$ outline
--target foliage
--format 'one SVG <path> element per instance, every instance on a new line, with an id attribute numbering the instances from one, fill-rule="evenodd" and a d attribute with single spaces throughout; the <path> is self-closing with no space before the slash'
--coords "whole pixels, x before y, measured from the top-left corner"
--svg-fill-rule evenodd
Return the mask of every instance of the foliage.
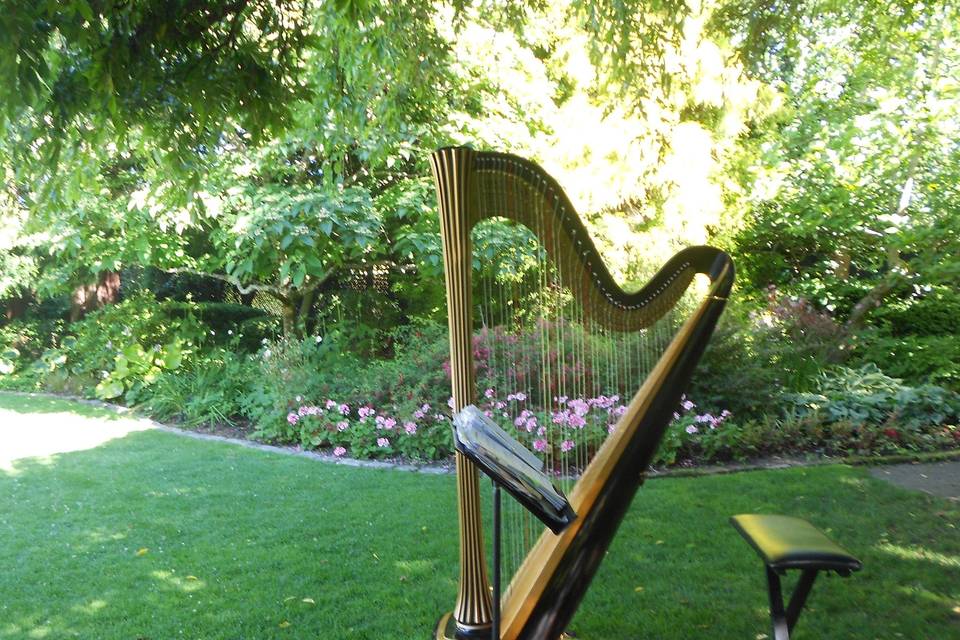
<path id="1" fill-rule="evenodd" d="M 852 351 L 850 364 L 872 363 L 891 376 L 904 379 L 912 384 L 930 383 L 944 386 L 960 393 L 960 338 L 957 334 L 945 335 L 909 335 L 898 337 L 884 335 L 873 332 L 861 336 Z"/>
<path id="2" fill-rule="evenodd" d="M 788 106 L 779 124 L 771 128 L 754 156 L 755 190 L 745 202 L 745 225 L 738 237 L 741 272 L 758 289 L 772 283 L 835 313 L 854 332 L 888 299 L 957 279 L 957 262 L 946 256 L 957 255 L 960 224 L 956 206 L 960 154 L 957 147 L 957 74 L 960 46 L 956 3 L 894 3 L 879 10 L 871 3 L 812 2 L 789 3 L 794 11 L 810 11 L 810 19 L 797 22 L 790 15 L 769 15 L 772 6 L 756 9 L 760 15 L 743 16 L 762 33 L 777 33 L 787 22 L 790 37 L 765 41 L 764 57 L 757 58 L 782 89 Z M 758 34 L 749 30 L 740 33 L 748 41 Z M 744 8 L 731 2 L 726 9 L 735 12 Z"/>
<path id="3" fill-rule="evenodd" d="M 234 425 L 237 418 L 242 416 L 243 408 L 241 403 L 246 394 L 259 383 L 258 371 L 247 357 L 238 354 L 232 349 L 217 348 L 194 357 L 188 366 L 161 371 L 149 389 L 144 393 L 141 408 L 150 415 L 161 421 L 171 421 L 189 427 Z"/>
<path id="4" fill-rule="evenodd" d="M 790 403 L 789 410 L 799 417 L 818 416 L 826 423 L 847 422 L 852 424 L 895 425 L 906 431 L 918 431 L 943 425 L 960 417 L 960 395 L 933 385 L 914 387 L 905 386 L 901 380 L 884 375 L 875 365 L 866 365 L 859 369 L 840 368 L 825 372 L 818 379 L 816 393 L 797 394 L 785 397 Z"/>
<path id="5" fill-rule="evenodd" d="M 169 166 L 189 164 L 198 146 L 213 146 L 223 131 L 237 126 L 256 134 L 289 118 L 289 104 L 303 93 L 300 59 L 309 41 L 309 3 L 299 0 L 233 2 L 220 0 L 198 4 L 140 0 L 133 2 L 26 2 L 11 0 L 4 2 L 0 28 L 7 36 L 0 46 L 4 83 L 0 91 L 0 111 L 7 147 L 27 169 L 47 168 L 55 176 L 58 163 L 75 170 L 82 161 L 98 157 L 104 147 L 114 144 L 143 149 L 148 140 L 152 151 L 172 157 Z M 62 202 L 59 189 L 47 189 L 47 195 Z M 65 175 L 63 182 L 76 188 L 76 176 Z"/>
<path id="6" fill-rule="evenodd" d="M 696 459 L 703 461 L 714 461 L 728 459 L 732 457 L 742 458 L 746 456 L 738 440 L 738 426 L 728 419 L 733 415 L 727 409 L 714 416 L 709 412 L 698 413 L 696 404 L 684 395 L 679 407 L 667 429 L 653 461 L 654 465 L 672 466 L 682 461 L 686 462 Z"/>
<path id="7" fill-rule="evenodd" d="M 808 390 L 820 371 L 843 352 L 842 331 L 829 314 L 816 309 L 806 300 L 781 294 L 770 287 L 763 307 L 757 308 L 748 302 L 732 300 L 720 321 L 691 382 L 690 395 L 715 411 L 730 410 L 741 419 L 756 418 L 775 413 L 782 393 Z"/>

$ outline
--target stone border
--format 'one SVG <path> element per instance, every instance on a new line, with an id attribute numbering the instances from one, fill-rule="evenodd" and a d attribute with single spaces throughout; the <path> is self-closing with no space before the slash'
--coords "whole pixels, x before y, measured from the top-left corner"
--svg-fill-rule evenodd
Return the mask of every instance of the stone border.
<path id="1" fill-rule="evenodd" d="M 148 417 L 138 415 L 135 409 L 97 400 L 64 394 L 0 390 L 0 395 L 5 394 L 18 396 L 66 400 L 100 408 L 123 415 L 128 414 L 138 420 L 149 424 L 151 428 L 180 436 L 206 441 L 228 443 L 248 448 L 285 455 L 307 458 L 329 464 L 360 468 L 391 469 L 436 475 L 452 474 L 455 469 L 453 462 L 418 464 L 386 460 L 365 460 L 350 458 L 339 458 L 332 455 L 304 450 L 298 447 L 271 445 L 249 440 L 209 434 L 162 424 Z M 945 460 L 960 460 L 960 449 L 935 452 L 868 457 L 859 456 L 836 458 L 777 458 L 762 459 L 746 463 L 670 469 L 650 469 L 647 473 L 647 479 L 708 476 L 744 472 L 844 464 L 859 466 L 874 466 L 912 462 L 931 462 Z"/>

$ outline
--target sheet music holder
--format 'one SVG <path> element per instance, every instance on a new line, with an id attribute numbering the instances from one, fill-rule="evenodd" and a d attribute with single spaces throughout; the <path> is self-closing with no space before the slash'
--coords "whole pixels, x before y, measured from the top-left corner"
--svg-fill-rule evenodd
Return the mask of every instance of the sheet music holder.
<path id="1" fill-rule="evenodd" d="M 553 484 L 544 470 L 543 462 L 473 405 L 468 405 L 453 418 L 455 447 L 485 472 L 498 485 L 502 487 L 556 534 L 560 533 L 578 517 L 564 495 Z"/>

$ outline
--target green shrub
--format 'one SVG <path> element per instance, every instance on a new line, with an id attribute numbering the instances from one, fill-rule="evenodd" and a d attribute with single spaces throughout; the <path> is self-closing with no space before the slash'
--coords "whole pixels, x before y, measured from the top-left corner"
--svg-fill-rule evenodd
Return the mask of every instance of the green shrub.
<path id="1" fill-rule="evenodd" d="M 912 295 L 887 302 L 872 312 L 869 318 L 871 324 L 881 329 L 884 334 L 897 337 L 912 336 L 960 336 L 960 293 L 955 286 L 940 285 L 927 288 Z"/>
<path id="2" fill-rule="evenodd" d="M 925 382 L 944 386 L 954 391 L 960 391 L 960 333 L 948 335 L 907 335 L 896 337 L 882 334 L 876 330 L 859 335 L 855 341 L 849 362 L 852 366 L 871 362 L 889 374 L 913 384 L 921 384 Z"/>
<path id="3" fill-rule="evenodd" d="M 188 367 L 161 372 L 144 398 L 142 409 L 158 420 L 176 422 L 192 428 L 201 425 L 232 425 L 243 416 L 242 400 L 258 382 L 258 368 L 252 364 L 249 358 L 228 349 L 218 349 L 198 356 Z"/>

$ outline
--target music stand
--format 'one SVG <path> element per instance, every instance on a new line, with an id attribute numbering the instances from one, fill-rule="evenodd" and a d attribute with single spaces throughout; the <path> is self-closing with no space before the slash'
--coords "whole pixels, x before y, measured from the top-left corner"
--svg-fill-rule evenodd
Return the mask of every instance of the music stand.
<path id="1" fill-rule="evenodd" d="M 556 534 L 560 533 L 578 517 L 564 495 L 553 484 L 543 469 L 543 462 L 473 405 L 467 405 L 453 418 L 455 447 L 490 477 L 494 485 L 493 508 L 493 541 L 494 601 L 492 638 L 500 640 L 500 548 L 501 544 L 500 493 L 501 486 Z"/>

